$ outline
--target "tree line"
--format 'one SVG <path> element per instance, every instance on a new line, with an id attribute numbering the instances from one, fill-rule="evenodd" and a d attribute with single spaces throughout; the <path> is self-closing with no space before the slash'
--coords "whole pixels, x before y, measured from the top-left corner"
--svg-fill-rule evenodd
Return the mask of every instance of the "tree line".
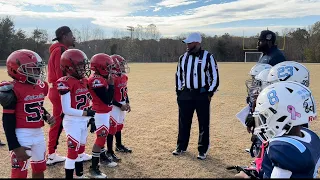
<path id="1" fill-rule="evenodd" d="M 186 47 L 181 41 L 185 38 L 187 34 L 182 34 L 172 38 L 163 38 L 155 24 L 151 24 L 145 27 L 137 25 L 131 33 L 125 30 L 114 30 L 111 38 L 106 38 L 102 29 L 98 28 L 90 28 L 90 26 L 85 26 L 80 29 L 72 29 L 74 35 L 77 41 L 76 48 L 83 50 L 90 59 L 95 53 L 119 54 L 131 62 L 176 62 L 180 55 L 185 52 Z M 9 17 L 0 18 L 0 56 L 1 64 L 4 64 L 9 54 L 15 50 L 25 48 L 37 52 L 46 62 L 49 57 L 49 47 L 52 43 L 46 30 L 37 28 L 32 31 L 31 35 L 28 36 L 26 32 L 21 29 L 16 29 L 13 20 Z M 288 60 L 292 60 L 302 62 L 307 62 L 320 63 L 320 20 L 307 28 L 286 29 L 281 33 L 286 34 L 285 40 L 277 31 L 277 44 L 280 48 L 284 48 L 284 52 Z M 245 54 L 243 48 L 248 49 L 252 49 L 256 48 L 259 32 L 254 36 L 244 38 L 239 36 L 234 36 L 227 33 L 220 36 L 209 36 L 202 33 L 202 47 L 207 50 L 213 53 L 218 62 L 243 62 Z M 257 56 L 248 56 L 247 61 L 258 61 Z"/>

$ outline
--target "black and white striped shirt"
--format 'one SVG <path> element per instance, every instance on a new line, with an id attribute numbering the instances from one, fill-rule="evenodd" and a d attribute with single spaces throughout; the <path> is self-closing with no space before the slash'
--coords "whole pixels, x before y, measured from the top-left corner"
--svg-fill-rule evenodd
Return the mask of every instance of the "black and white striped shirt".
<path id="1" fill-rule="evenodd" d="M 179 61 L 177 66 L 176 79 L 176 91 L 180 91 L 185 88 L 190 89 L 199 89 L 203 87 L 209 92 L 214 93 L 217 89 L 219 85 L 219 76 L 217 64 L 212 54 L 205 50 L 200 50 L 199 56 L 191 55 L 187 52 L 184 55 L 180 56 Z"/>

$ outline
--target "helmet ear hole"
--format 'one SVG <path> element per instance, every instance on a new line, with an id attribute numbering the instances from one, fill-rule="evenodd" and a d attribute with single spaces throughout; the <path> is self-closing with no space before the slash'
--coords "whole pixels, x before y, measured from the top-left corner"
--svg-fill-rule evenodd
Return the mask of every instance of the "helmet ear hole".
<path id="1" fill-rule="evenodd" d="M 276 121 L 278 122 L 284 122 L 287 117 L 288 116 L 283 116 Z"/>

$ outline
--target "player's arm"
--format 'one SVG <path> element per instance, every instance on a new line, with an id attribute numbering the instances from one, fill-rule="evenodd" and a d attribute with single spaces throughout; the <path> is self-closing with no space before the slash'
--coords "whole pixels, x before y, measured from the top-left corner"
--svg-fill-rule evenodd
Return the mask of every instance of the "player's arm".
<path id="1" fill-rule="evenodd" d="M 120 108 L 122 107 L 122 104 L 115 100 L 114 101 L 113 99 L 112 104 Z"/>
<path id="2" fill-rule="evenodd" d="M 216 91 L 219 86 L 219 76 L 218 69 L 216 61 L 213 56 L 208 54 L 208 70 L 211 81 L 211 84 L 208 91 L 209 93 L 209 95 L 211 98 Z"/>
<path id="3" fill-rule="evenodd" d="M 114 90 L 114 85 L 109 85 L 107 89 L 106 86 L 95 88 L 93 90 L 95 93 L 100 99 L 104 104 L 109 105 L 113 102 Z"/>
<path id="4" fill-rule="evenodd" d="M 13 91 L 14 90 L 10 90 L 5 92 L 4 91 L 0 91 L 0 102 L 3 107 L 3 114 L 2 118 L 3 122 L 3 126 L 8 144 L 9 149 L 10 151 L 18 148 L 21 147 L 21 146 L 18 141 L 15 131 L 16 127 L 16 118 L 15 114 L 16 100 L 17 102 L 16 97 Z"/>
<path id="5" fill-rule="evenodd" d="M 182 70 L 181 63 L 183 56 L 182 54 L 179 58 L 177 66 L 177 70 L 175 76 L 176 76 L 175 80 L 176 78 L 176 94 L 179 96 L 182 90 Z"/>

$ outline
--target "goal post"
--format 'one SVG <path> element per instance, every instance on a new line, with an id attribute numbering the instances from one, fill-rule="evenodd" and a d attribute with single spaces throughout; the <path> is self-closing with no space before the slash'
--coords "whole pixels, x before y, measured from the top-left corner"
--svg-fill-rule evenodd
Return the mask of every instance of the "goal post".
<path id="1" fill-rule="evenodd" d="M 262 56 L 263 55 L 262 52 L 254 52 L 246 51 L 245 53 L 245 57 L 244 61 L 245 63 L 248 62 L 258 62 L 258 61 Z"/>

